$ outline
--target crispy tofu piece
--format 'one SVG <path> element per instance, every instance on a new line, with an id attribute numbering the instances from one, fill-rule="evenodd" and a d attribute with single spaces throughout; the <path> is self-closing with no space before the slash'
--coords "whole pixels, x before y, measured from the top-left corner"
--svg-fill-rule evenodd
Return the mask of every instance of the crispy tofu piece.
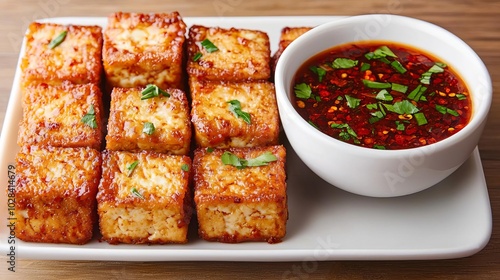
<path id="1" fill-rule="evenodd" d="M 255 30 L 239 29 L 224 29 L 216 27 L 207 27 L 195 25 L 190 28 L 187 49 L 188 54 L 187 67 L 188 75 L 193 78 L 205 80 L 241 81 L 252 80 L 268 80 L 270 77 L 270 45 L 268 35 L 263 32 Z M 205 40 L 210 41 L 219 50 L 213 51 L 202 46 Z M 201 56 L 196 61 L 195 57 L 201 54 Z"/>
<path id="2" fill-rule="evenodd" d="M 171 95 L 168 97 L 161 95 L 148 99 L 141 100 L 141 92 L 142 88 L 114 88 L 111 95 L 110 114 L 108 124 L 108 133 L 106 137 L 106 149 L 111 150 L 133 151 L 148 150 L 165 153 L 186 155 L 189 151 L 191 138 L 191 123 L 189 119 L 189 105 L 185 93 L 178 89 L 169 89 L 165 90 Z M 146 123 L 152 123 L 154 126 L 154 131 L 151 135 L 143 132 Z"/>
<path id="3" fill-rule="evenodd" d="M 26 48 L 24 57 L 22 58 L 21 67 L 23 75 L 23 86 L 43 84 L 57 85 L 67 81 L 76 84 L 85 84 L 89 83 L 100 84 L 102 72 L 102 48 L 103 40 L 101 27 L 97 26 L 60 25 L 49 23 L 40 23 L 34 22 L 29 25 L 26 37 Z M 54 48 L 50 48 L 51 41 L 57 38 L 62 32 L 67 32 L 62 42 Z"/>
<path id="4" fill-rule="evenodd" d="M 189 187 L 191 175 L 191 160 L 188 156 L 172 155 L 144 151 L 139 153 L 135 153 L 116 151 L 104 151 L 103 156 L 103 173 L 97 197 L 98 205 L 99 224 L 103 239 L 112 244 L 121 243 L 160 243 L 186 243 L 188 227 L 193 210 L 191 192 Z M 130 167 L 132 163 L 138 163 L 134 168 Z"/>
<path id="5" fill-rule="evenodd" d="M 193 79 L 190 83 L 192 99 L 192 105 L 191 118 L 194 128 L 195 137 L 197 145 L 201 147 L 216 147 L 220 148 L 237 147 L 248 147 L 277 144 L 279 132 L 279 116 L 276 101 L 274 85 L 266 81 L 242 82 L 238 83 L 226 82 L 199 82 Z M 242 111 L 250 115 L 250 123 L 246 122 L 244 118 L 239 117 L 231 111 L 232 105 L 228 102 L 238 100 Z"/>
<path id="6" fill-rule="evenodd" d="M 272 62 L 271 64 L 273 68 L 273 73 L 275 69 L 279 58 L 283 52 L 288 46 L 288 45 L 300 36 L 313 28 L 311 27 L 284 27 L 281 32 L 278 49 L 276 53 L 272 56 Z"/>
<path id="7" fill-rule="evenodd" d="M 288 217 L 286 187 L 285 162 L 286 152 L 284 146 L 266 146 L 268 147 L 220 149 L 209 150 L 205 148 L 198 148 L 195 152 L 193 164 L 195 185 L 195 192 L 194 197 L 198 220 L 200 237 L 206 240 L 233 243 L 248 241 L 266 241 L 270 243 L 279 243 L 286 234 L 286 222 Z M 277 160 L 266 165 L 249 167 L 239 169 L 231 165 L 225 165 L 220 158 L 226 151 L 245 159 L 256 158 L 266 152 L 270 152 L 276 156 Z"/>
<path id="8" fill-rule="evenodd" d="M 185 40 L 186 26 L 178 12 L 152 14 L 130 13 L 117 12 L 109 16 L 108 25 L 104 32 L 103 63 L 109 87 L 137 87 L 155 84 L 161 88 L 183 88 L 183 45 Z"/>
<path id="9" fill-rule="evenodd" d="M 23 95 L 23 118 L 20 124 L 18 135 L 18 146 L 35 145 L 65 147 L 91 147 L 95 149 L 100 149 L 103 136 L 102 105 L 102 94 L 98 86 L 91 84 L 77 85 L 66 82 L 58 86 L 53 86 L 45 84 L 27 87 Z M 91 107 L 94 108 L 95 123 L 85 122 L 82 121 L 83 117 L 91 112 Z"/>
<path id="10" fill-rule="evenodd" d="M 16 237 L 24 241 L 52 243 L 84 244 L 92 238 L 93 230 L 96 223 L 96 195 L 101 174 L 101 159 L 99 151 L 89 148 L 65 148 L 30 146 L 23 146 L 17 156 L 17 163 L 16 170 L 17 174 L 16 187 Z"/>

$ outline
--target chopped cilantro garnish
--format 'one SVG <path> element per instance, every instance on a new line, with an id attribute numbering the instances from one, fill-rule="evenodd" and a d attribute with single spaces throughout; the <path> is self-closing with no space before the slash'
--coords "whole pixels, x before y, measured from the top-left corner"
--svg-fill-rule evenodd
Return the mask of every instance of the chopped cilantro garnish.
<path id="1" fill-rule="evenodd" d="M 395 121 L 396 127 L 396 129 L 400 131 L 404 131 L 405 130 L 405 126 L 404 123 L 403 123 L 399 121 Z"/>
<path id="2" fill-rule="evenodd" d="M 242 111 L 241 106 L 241 104 L 239 100 L 231 100 L 226 103 L 229 103 L 229 111 L 233 113 L 235 117 L 237 117 L 243 119 L 247 124 L 251 124 L 251 116 L 249 113 Z"/>
<path id="3" fill-rule="evenodd" d="M 248 167 L 252 167 L 268 165 L 269 163 L 277 160 L 277 157 L 275 155 L 268 151 L 255 158 L 246 159 L 238 157 L 238 156 L 226 150 L 221 157 L 221 161 L 226 165 L 231 165 L 239 169 L 242 169 Z"/>
<path id="4" fill-rule="evenodd" d="M 135 161 L 131 163 L 126 165 L 127 171 L 128 169 L 127 176 L 129 176 L 130 177 L 137 166 L 138 166 L 139 162 L 140 161 Z"/>
<path id="5" fill-rule="evenodd" d="M 220 50 L 208 39 L 206 39 L 202 41 L 201 44 L 205 50 L 209 53 L 211 53 Z"/>
<path id="6" fill-rule="evenodd" d="M 378 94 L 377 94 L 375 98 L 378 100 L 385 101 L 391 101 L 393 100 L 393 96 L 385 89 L 381 89 L 383 90 L 380 90 Z"/>
<path id="7" fill-rule="evenodd" d="M 462 94 L 457 94 L 455 95 L 458 100 L 465 100 L 467 98 L 466 95 Z"/>
<path id="8" fill-rule="evenodd" d="M 155 127 L 153 123 L 149 122 L 145 122 L 143 128 L 142 132 L 148 135 L 152 135 L 154 133 L 155 129 Z"/>
<path id="9" fill-rule="evenodd" d="M 322 82 L 323 77 L 326 75 L 326 70 L 320 67 L 315 66 L 311 66 L 309 69 L 314 73 L 318 75 L 318 78 L 319 82 Z"/>
<path id="10" fill-rule="evenodd" d="M 141 199 L 145 199 L 143 195 L 134 187 L 132 187 L 130 191 L 131 191 L 132 195 L 133 195 Z"/>
<path id="11" fill-rule="evenodd" d="M 82 117 L 81 122 L 82 122 L 92 128 L 95 129 L 97 128 L 97 124 L 95 112 L 95 109 L 93 105 L 90 105 L 90 107 L 87 113 Z"/>
<path id="12" fill-rule="evenodd" d="M 393 68 L 400 73 L 403 74 L 407 71 L 404 67 L 399 61 L 395 60 L 390 63 Z"/>
<path id="13" fill-rule="evenodd" d="M 159 96 L 160 94 L 166 97 L 170 97 L 170 94 L 167 92 L 161 89 L 157 86 L 153 84 L 148 84 L 141 92 L 141 100 L 143 100 Z"/>
<path id="14" fill-rule="evenodd" d="M 52 40 L 51 41 L 48 45 L 48 48 L 53 49 L 61 44 L 65 39 L 67 35 L 67 31 L 64 31 L 62 32 Z"/>
<path id="15" fill-rule="evenodd" d="M 416 118 L 417 123 L 419 126 L 427 124 L 428 122 L 424 114 L 425 113 L 419 112 L 415 114 L 414 113 L 415 120 Z"/>
<path id="16" fill-rule="evenodd" d="M 369 88 L 383 89 L 384 88 L 391 88 L 391 83 L 380 82 L 376 82 L 369 80 L 363 79 L 362 81 L 365 86 Z"/>
<path id="17" fill-rule="evenodd" d="M 350 95 L 345 95 L 346 101 L 347 99 L 347 104 L 349 108 L 357 108 L 360 104 L 361 99 L 359 99 L 354 97 L 348 96 Z"/>
<path id="18" fill-rule="evenodd" d="M 418 102 L 419 101 L 420 101 L 423 95 L 427 89 L 427 87 L 423 86 L 420 83 L 416 88 L 409 93 L 407 97 L 410 99 L 411 99 Z"/>
<path id="19" fill-rule="evenodd" d="M 360 71 L 364 72 L 365 71 L 370 69 L 370 64 L 366 63 L 362 63 L 361 66 Z"/>
<path id="20" fill-rule="evenodd" d="M 199 60 L 202 56 L 202 53 L 198 52 L 194 55 L 192 60 L 195 62 Z"/>
<path id="21" fill-rule="evenodd" d="M 450 109 L 444 106 L 438 105 L 436 103 L 435 107 L 437 111 L 443 114 L 450 114 L 454 116 L 459 116 L 459 113 L 456 111 L 452 109 Z"/>
<path id="22" fill-rule="evenodd" d="M 185 172 L 189 171 L 189 164 L 182 164 L 181 166 L 181 170 L 183 171 L 187 171 Z"/>
<path id="23" fill-rule="evenodd" d="M 357 65 L 358 64 L 358 60 L 354 60 L 346 58 L 337 58 L 333 61 L 332 66 L 333 68 L 338 69 L 346 69 L 351 68 Z"/>
<path id="24" fill-rule="evenodd" d="M 395 83 L 392 83 L 391 85 L 391 89 L 395 91 L 401 92 L 402 93 L 406 93 L 406 92 L 408 88 L 407 86 Z"/>
<path id="25" fill-rule="evenodd" d="M 384 104 L 385 108 L 389 111 L 399 114 L 412 114 L 416 113 L 420 110 L 408 100 L 402 100 L 404 101 L 400 101 L 393 103 L 395 104 Z"/>
<path id="26" fill-rule="evenodd" d="M 295 85 L 294 90 L 295 94 L 297 98 L 306 99 L 310 98 L 311 96 L 312 91 L 310 86 L 309 85 L 305 83 L 303 83 Z"/>
<path id="27" fill-rule="evenodd" d="M 348 124 L 344 123 L 341 124 L 333 123 L 330 126 L 333 128 L 340 129 L 339 137 L 345 141 L 346 141 L 352 138 L 355 143 L 359 143 L 359 140 L 356 138 L 358 137 L 356 133 Z"/>
<path id="28" fill-rule="evenodd" d="M 375 144 L 374 146 L 373 144 L 373 148 L 375 149 L 386 150 L 386 147 L 382 145 Z"/>

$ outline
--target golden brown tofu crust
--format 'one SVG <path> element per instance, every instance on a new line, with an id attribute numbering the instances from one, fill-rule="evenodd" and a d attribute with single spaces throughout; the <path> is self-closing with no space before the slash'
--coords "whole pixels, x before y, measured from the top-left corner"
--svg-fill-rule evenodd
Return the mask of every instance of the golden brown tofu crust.
<path id="1" fill-rule="evenodd" d="M 208 150 L 204 148 L 199 148 L 195 150 L 193 163 L 195 188 L 194 197 L 197 213 L 200 237 L 206 240 L 233 243 L 248 241 L 266 241 L 270 243 L 280 242 L 286 233 L 286 222 L 288 217 L 286 187 L 286 175 L 285 171 L 286 151 L 284 147 L 280 145 L 263 147 L 220 149 Z M 241 169 L 222 163 L 221 157 L 226 150 L 242 158 L 255 158 L 269 151 L 277 157 L 277 161 L 272 162 L 265 166 L 249 167 Z M 234 221 L 231 226 L 239 229 L 229 229 L 228 221 Z"/>
<path id="2" fill-rule="evenodd" d="M 107 78 L 107 82 L 110 87 L 137 87 L 155 84 L 162 88 L 183 88 L 184 77 L 183 72 L 183 61 L 184 55 L 183 46 L 185 41 L 186 25 L 178 12 L 149 14 L 119 12 L 109 15 L 108 20 L 108 25 L 104 32 L 103 63 Z"/>
<path id="3" fill-rule="evenodd" d="M 272 56 L 271 63 L 274 72 L 275 69 L 279 58 L 283 52 L 288 46 L 289 44 L 302 35 L 308 31 L 312 29 L 312 27 L 284 27 L 281 32 L 278 49 L 276 53 Z"/>
<path id="4" fill-rule="evenodd" d="M 89 83 L 100 84 L 102 73 L 102 50 L 103 40 L 101 27 L 95 26 L 62 25 L 50 23 L 40 23 L 34 22 L 29 25 L 26 37 L 26 47 L 25 54 L 21 62 L 21 68 L 23 75 L 23 87 L 30 85 L 45 84 L 57 85 L 67 81 L 76 84 L 85 84 Z M 65 38 L 60 45 L 52 49 L 49 48 L 49 43 L 64 31 L 68 32 Z"/>
<path id="5" fill-rule="evenodd" d="M 230 28 L 232 29 L 225 29 L 217 27 L 207 27 L 198 25 L 194 25 L 189 29 L 189 33 L 187 47 L 188 56 L 187 63 L 187 70 L 189 77 L 204 80 L 235 81 L 258 80 L 268 80 L 270 77 L 270 45 L 268 36 L 265 32 L 254 30 Z M 201 44 L 206 38 L 215 45 L 219 50 L 212 52 L 208 52 Z M 199 53 L 201 57 L 195 61 L 195 56 Z"/>
<path id="6" fill-rule="evenodd" d="M 16 237 L 24 241 L 36 242 L 55 243 L 84 244 L 92 238 L 93 230 L 96 223 L 96 195 L 101 173 L 101 159 L 99 151 L 89 148 L 62 148 L 50 147 L 26 146 L 21 148 L 16 158 L 17 165 L 16 170 L 17 174 L 16 187 Z"/>
<path id="7" fill-rule="evenodd" d="M 148 150 L 166 153 L 184 155 L 189 152 L 192 131 L 191 130 L 191 123 L 189 119 L 189 106 L 186 95 L 182 90 L 176 89 L 164 89 L 170 94 L 170 98 L 162 95 L 148 99 L 141 100 L 141 95 L 142 88 L 114 88 L 111 95 L 110 114 L 108 124 L 108 133 L 106 137 L 106 149 L 111 150 L 133 151 Z M 149 122 L 154 124 L 155 128 L 154 133 L 150 135 L 143 133 L 144 123 Z"/>
<path id="8" fill-rule="evenodd" d="M 192 203 L 192 193 L 190 187 L 192 177 L 190 156 L 170 155 L 145 151 L 138 153 L 115 151 L 104 151 L 102 155 L 103 159 L 103 172 L 97 196 L 100 229 L 104 239 L 111 244 L 124 243 L 140 244 L 145 243 L 186 243 L 188 226 L 193 212 Z M 129 167 L 132 162 L 139 162 L 132 171 Z M 132 192 L 133 187 L 143 197 L 139 197 Z M 144 217 L 140 220 L 132 213 L 139 213 Z M 164 230 L 166 226 L 170 226 L 170 233 Z M 164 217 L 158 221 L 158 216 Z M 118 216 L 121 212 L 123 216 Z"/>
<path id="9" fill-rule="evenodd" d="M 220 148 L 237 147 L 251 147 L 277 144 L 279 133 L 279 117 L 275 94 L 274 84 L 266 81 L 244 82 L 235 83 L 229 82 L 216 82 L 191 80 L 190 84 L 192 100 L 191 120 L 193 124 L 196 142 L 199 147 L 216 147 Z M 241 105 L 241 110 L 250 114 L 250 124 L 230 111 L 230 100 L 238 100 Z"/>
<path id="10" fill-rule="evenodd" d="M 27 87 L 23 95 L 23 118 L 20 124 L 18 135 L 18 146 L 35 145 L 65 147 L 89 147 L 100 150 L 102 141 L 104 125 L 102 119 L 103 110 L 102 99 L 102 94 L 98 86 L 91 84 L 77 85 L 66 82 L 58 86 L 52 86 L 45 84 Z M 93 128 L 81 120 L 89 111 L 92 105 L 94 107 L 95 117 L 97 128 Z"/>

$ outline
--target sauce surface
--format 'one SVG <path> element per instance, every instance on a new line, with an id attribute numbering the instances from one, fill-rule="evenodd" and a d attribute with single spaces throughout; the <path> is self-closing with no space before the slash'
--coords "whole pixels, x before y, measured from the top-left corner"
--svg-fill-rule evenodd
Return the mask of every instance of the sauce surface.
<path id="1" fill-rule="evenodd" d="M 384 149 L 407 149 L 431 144 L 446 138 L 460 131 L 469 121 L 472 109 L 470 96 L 465 84 L 447 65 L 420 51 L 407 46 L 388 42 L 365 42 L 365 43 L 342 45 L 316 55 L 301 66 L 294 78 L 293 99 L 296 109 L 306 121 L 324 133 L 345 142 L 369 148 Z"/>

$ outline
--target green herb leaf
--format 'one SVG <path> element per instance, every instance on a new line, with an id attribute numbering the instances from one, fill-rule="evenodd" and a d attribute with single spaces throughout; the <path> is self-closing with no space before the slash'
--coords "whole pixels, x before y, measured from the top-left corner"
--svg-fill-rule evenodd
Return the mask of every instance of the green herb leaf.
<path id="1" fill-rule="evenodd" d="M 427 87 L 423 86 L 420 83 L 415 89 L 408 94 L 408 98 L 418 102 L 419 101 L 420 101 L 423 95 L 427 89 Z"/>
<path id="2" fill-rule="evenodd" d="M 152 135 L 154 133 L 155 129 L 155 127 L 153 123 L 149 122 L 145 122 L 143 128 L 142 132 L 148 135 Z"/>
<path id="3" fill-rule="evenodd" d="M 419 112 L 415 114 L 414 113 L 415 120 L 416 118 L 417 123 L 419 126 L 427 124 L 428 122 L 424 114 L 425 113 Z"/>
<path id="4" fill-rule="evenodd" d="M 192 60 L 195 62 L 199 60 L 202 56 L 202 53 L 198 52 L 194 55 Z"/>
<path id="5" fill-rule="evenodd" d="M 363 72 L 370 69 L 370 64 L 366 63 L 362 63 L 361 66 L 360 71 Z"/>
<path id="6" fill-rule="evenodd" d="M 299 84 L 295 85 L 294 90 L 295 94 L 297 98 L 306 99 L 310 98 L 312 92 L 311 88 L 308 84 L 304 83 Z"/>
<path id="7" fill-rule="evenodd" d="M 436 62 L 431 68 L 422 74 L 420 78 L 420 82 L 423 84 L 430 84 L 430 80 L 433 73 L 439 73 L 443 72 L 445 67 L 446 67 L 446 64 L 438 62 Z"/>
<path id="8" fill-rule="evenodd" d="M 143 100 L 159 96 L 160 94 L 166 97 L 170 97 L 170 94 L 167 92 L 161 89 L 157 86 L 152 84 L 148 84 L 141 92 L 141 100 Z"/>
<path id="9" fill-rule="evenodd" d="M 356 133 L 348 124 L 344 123 L 341 124 L 333 123 L 330 125 L 332 128 L 341 129 L 340 134 L 339 132 L 339 137 L 346 141 L 350 139 L 353 139 L 355 143 L 359 143 L 359 140 L 356 138 L 358 137 Z"/>
<path id="10" fill-rule="evenodd" d="M 403 131 L 405 130 L 405 126 L 404 123 L 403 123 L 399 121 L 394 122 L 396 123 L 396 129 L 399 131 Z"/>
<path id="11" fill-rule="evenodd" d="M 402 93 L 406 93 L 406 92 L 408 88 L 407 86 L 395 83 L 392 83 L 391 85 L 391 89 L 395 91 L 401 92 Z"/>
<path id="12" fill-rule="evenodd" d="M 391 84 L 389 83 L 380 82 L 376 82 L 369 80 L 363 79 L 362 81 L 365 86 L 369 88 L 383 89 L 384 88 L 391 88 Z"/>
<path id="13" fill-rule="evenodd" d="M 398 114 L 413 114 L 419 112 L 419 109 L 409 101 L 408 100 L 404 100 L 402 101 L 396 102 L 393 104 L 384 104 L 387 110 Z"/>
<path id="14" fill-rule="evenodd" d="M 378 104 L 376 103 L 369 103 L 371 104 L 367 104 L 366 107 L 367 109 L 372 110 L 378 109 Z"/>
<path id="15" fill-rule="evenodd" d="M 67 35 L 67 31 L 64 31 L 62 32 L 52 40 L 51 41 L 48 45 L 49 50 L 50 49 L 53 49 L 61 44 L 65 39 Z"/>
<path id="16" fill-rule="evenodd" d="M 348 96 L 350 95 L 345 95 L 346 101 L 347 99 L 347 104 L 349 108 L 357 108 L 360 104 L 361 99 L 359 99 L 354 97 Z"/>
<path id="17" fill-rule="evenodd" d="M 393 96 L 385 89 L 381 89 L 383 90 L 380 90 L 378 94 L 377 94 L 375 98 L 378 100 L 385 101 L 391 101 L 393 100 Z"/>
<path id="18" fill-rule="evenodd" d="M 338 69 L 346 69 L 351 68 L 357 65 L 358 64 L 358 60 L 354 60 L 346 58 L 337 58 L 333 61 L 332 66 L 333 68 Z"/>
<path id="19" fill-rule="evenodd" d="M 388 56 L 396 58 L 398 57 L 386 46 L 381 46 L 373 52 L 375 56 L 375 58 L 385 57 Z"/>
<path id="20" fill-rule="evenodd" d="M 140 193 L 139 192 L 135 187 L 132 187 L 130 191 L 131 191 L 132 195 L 133 195 L 141 199 L 145 199 L 143 195 Z"/>
<path id="21" fill-rule="evenodd" d="M 403 74 L 407 71 L 404 67 L 399 61 L 395 60 L 392 63 L 391 61 L 391 66 L 397 71 L 402 74 Z"/>
<path id="22" fill-rule="evenodd" d="M 277 157 L 273 154 L 270 152 L 268 151 L 255 158 L 247 159 L 247 166 L 251 167 L 256 166 L 263 166 L 268 164 L 277 160 Z"/>
<path id="23" fill-rule="evenodd" d="M 202 41 L 201 44 L 209 54 L 210 53 L 220 50 L 208 39 L 206 39 Z"/>
<path id="24" fill-rule="evenodd" d="M 319 82 L 322 82 L 323 77 L 326 75 L 326 70 L 320 67 L 315 66 L 311 66 L 309 69 L 314 73 L 318 75 L 318 78 Z"/>
<path id="25" fill-rule="evenodd" d="M 97 128 L 97 124 L 95 112 L 95 109 L 93 105 L 90 105 L 90 107 L 87 113 L 82 117 L 81 122 L 82 122 L 92 128 L 95 129 Z"/>
<path id="26" fill-rule="evenodd" d="M 381 145 L 376 144 L 372 146 L 374 147 L 373 148 L 382 150 L 386 150 L 386 147 Z"/>
<path id="27" fill-rule="evenodd" d="M 466 95 L 462 94 L 457 94 L 455 95 L 458 100 L 463 100 L 467 99 Z"/>
<path id="28" fill-rule="evenodd" d="M 241 105 L 240 101 L 236 100 L 231 100 L 226 103 L 229 103 L 229 111 L 233 113 L 235 117 L 238 117 L 244 120 L 246 123 L 251 124 L 251 115 L 248 113 L 241 110 Z"/>
<path id="29" fill-rule="evenodd" d="M 444 106 L 438 105 L 436 103 L 435 107 L 437 111 L 443 114 L 450 114 L 454 116 L 459 116 L 459 113 L 456 111 L 452 109 L 450 109 Z"/>
<path id="30" fill-rule="evenodd" d="M 130 177 L 137 166 L 138 166 L 139 162 L 140 161 L 135 161 L 133 162 L 129 164 L 128 163 L 126 167 L 128 171 L 127 176 Z"/>
<path id="31" fill-rule="evenodd" d="M 246 167 L 250 167 L 263 166 L 269 164 L 269 163 L 277 160 L 277 157 L 275 155 L 268 151 L 255 158 L 247 159 L 240 158 L 234 154 L 226 150 L 221 157 L 221 161 L 226 165 L 231 165 L 239 169 L 242 169 Z"/>
<path id="32" fill-rule="evenodd" d="M 183 171 L 187 171 L 185 172 L 189 171 L 189 164 L 182 164 L 181 166 L 181 170 Z"/>
<path id="33" fill-rule="evenodd" d="M 314 123 L 310 120 L 308 120 L 308 123 L 315 128 L 319 130 L 319 127 Z"/>
<path id="34" fill-rule="evenodd" d="M 212 153 L 214 150 L 214 148 L 212 147 L 207 147 L 206 149 L 207 153 Z"/>

